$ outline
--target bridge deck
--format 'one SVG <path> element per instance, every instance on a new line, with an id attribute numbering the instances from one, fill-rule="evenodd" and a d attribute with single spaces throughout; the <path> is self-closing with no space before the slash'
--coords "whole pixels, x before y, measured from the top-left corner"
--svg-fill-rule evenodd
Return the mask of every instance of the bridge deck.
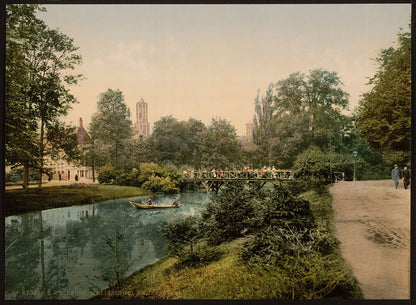
<path id="1" fill-rule="evenodd" d="M 293 172 L 290 170 L 278 170 L 274 171 L 213 171 L 209 172 L 205 171 L 202 172 L 198 171 L 197 172 L 191 171 L 184 173 L 184 177 L 186 181 L 192 182 L 207 181 L 269 181 L 288 180 L 293 179 Z"/>

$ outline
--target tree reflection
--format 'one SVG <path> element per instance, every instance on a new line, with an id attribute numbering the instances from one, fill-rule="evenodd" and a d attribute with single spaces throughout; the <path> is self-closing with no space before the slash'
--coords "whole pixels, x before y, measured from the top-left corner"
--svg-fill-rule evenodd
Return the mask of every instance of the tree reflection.
<path id="1" fill-rule="evenodd" d="M 18 299 L 35 297 L 35 291 L 40 280 L 40 276 L 36 270 L 39 264 L 39 257 L 40 245 L 38 237 L 39 232 L 30 220 L 34 219 L 24 214 L 20 219 L 22 224 L 19 224 L 17 219 L 13 219 L 10 225 L 6 224 L 5 229 L 6 238 L 5 239 L 5 289 L 6 295 L 14 294 L 12 298 Z"/>

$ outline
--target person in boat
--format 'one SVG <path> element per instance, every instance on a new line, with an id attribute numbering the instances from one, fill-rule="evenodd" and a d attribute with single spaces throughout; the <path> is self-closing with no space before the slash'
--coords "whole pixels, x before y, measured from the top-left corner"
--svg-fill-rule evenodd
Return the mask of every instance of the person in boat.
<path id="1" fill-rule="evenodd" d="M 153 205 L 153 203 L 151 197 L 148 197 L 147 204 L 148 205 Z"/>
<path id="2" fill-rule="evenodd" d="M 178 203 L 176 198 L 174 198 L 173 201 L 172 205 L 174 206 L 178 206 Z"/>

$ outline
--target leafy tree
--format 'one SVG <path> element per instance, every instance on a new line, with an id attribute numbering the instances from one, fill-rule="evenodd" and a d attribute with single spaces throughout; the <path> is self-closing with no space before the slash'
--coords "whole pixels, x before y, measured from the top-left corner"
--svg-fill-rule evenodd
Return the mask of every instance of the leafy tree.
<path id="1" fill-rule="evenodd" d="M 132 124 L 130 120 L 130 112 L 124 101 L 124 97 L 121 91 L 117 89 L 117 90 L 108 89 L 106 92 L 100 94 L 99 100 L 97 104 L 98 111 L 93 115 L 89 127 L 91 137 L 95 144 L 95 149 L 103 158 L 104 163 L 111 163 L 115 168 L 119 169 L 125 166 L 129 157 L 125 152 L 126 152 L 127 143 L 132 139 L 133 133 Z"/>
<path id="2" fill-rule="evenodd" d="M 205 126 L 202 122 L 192 118 L 187 121 L 179 121 L 172 116 L 162 117 L 162 118 L 154 124 L 153 132 L 148 141 L 149 145 L 149 149 L 155 162 L 164 163 L 172 162 L 175 166 L 182 165 L 192 165 L 194 166 L 199 163 L 200 156 L 197 149 L 198 149 L 200 142 L 199 134 L 207 128 Z"/>
<path id="3" fill-rule="evenodd" d="M 253 119 L 254 125 L 254 133 L 253 135 L 254 143 L 258 145 L 259 149 L 260 150 L 256 153 L 261 156 L 259 162 L 263 164 L 269 164 L 273 162 L 270 155 L 270 141 L 274 136 L 275 124 L 274 115 L 275 109 L 273 93 L 273 84 L 270 84 L 266 92 L 266 96 L 260 97 L 260 90 L 258 90 L 257 95 L 255 101 L 255 115 Z"/>
<path id="4" fill-rule="evenodd" d="M 14 5 L 8 5 L 6 13 L 6 71 L 5 96 L 6 100 L 5 107 L 5 161 L 7 165 L 20 166 L 24 166 L 23 179 L 23 188 L 27 188 L 29 180 L 29 168 L 38 168 L 39 161 L 36 137 L 37 122 L 30 107 L 30 99 L 27 94 L 30 72 L 26 56 L 26 45 L 25 41 L 30 34 L 29 29 L 36 19 L 36 11 L 41 10 L 40 6 L 34 5 L 31 6 L 27 5 L 20 6 Z"/>
<path id="5" fill-rule="evenodd" d="M 349 121 L 347 117 L 341 113 L 341 109 L 346 109 L 348 102 L 348 94 L 342 90 L 342 84 L 336 73 L 320 69 L 310 70 L 310 74 L 306 76 L 298 72 L 292 74 L 286 79 L 280 80 L 274 85 L 270 85 L 264 97 L 257 96 L 255 103 L 256 114 L 254 119 L 255 129 L 255 141 L 260 147 L 260 152 L 264 157 L 264 164 L 277 164 L 281 167 L 291 167 L 295 156 L 304 150 L 312 144 L 331 151 L 342 144 L 343 133 L 347 131 Z"/>
<path id="6" fill-rule="evenodd" d="M 48 132 L 45 139 L 45 151 L 50 155 L 52 159 L 66 159 L 70 161 L 78 160 L 80 155 L 80 151 L 78 145 L 76 131 L 75 133 L 76 127 L 67 125 L 61 122 L 55 121 L 53 125 L 49 126 Z"/>
<path id="7" fill-rule="evenodd" d="M 381 153 L 386 164 L 390 164 L 396 162 L 409 162 L 410 158 L 411 124 L 411 38 L 410 32 L 402 32 L 398 33 L 397 48 L 392 47 L 380 51 L 379 55 L 376 60 L 378 69 L 374 76 L 369 80 L 369 85 L 373 85 L 372 89 L 368 92 L 364 94 L 359 106 L 357 114 L 357 124 L 360 132 L 374 150 L 375 149 Z"/>
<path id="8" fill-rule="evenodd" d="M 48 131 L 62 115 L 66 115 L 72 104 L 76 102 L 75 97 L 70 94 L 66 86 L 75 84 L 81 79 L 82 75 L 70 74 L 76 65 L 81 63 L 81 56 L 75 53 L 78 48 L 73 45 L 73 40 L 58 30 L 51 29 L 41 20 L 36 17 L 36 11 L 39 10 L 39 6 L 21 5 L 9 5 L 7 9 L 7 20 L 10 35 L 9 44 L 10 65 L 16 63 L 16 68 L 9 69 L 10 98 L 9 102 L 10 119 L 16 118 L 16 111 L 21 110 L 18 115 L 27 115 L 33 119 L 20 119 L 11 125 L 24 127 L 23 132 L 28 131 L 28 139 L 22 138 L 21 148 L 25 151 L 19 155 L 19 159 L 26 159 L 28 154 L 32 153 L 33 145 L 34 126 L 38 127 L 40 135 L 36 144 L 38 158 L 36 163 L 39 173 L 39 188 L 42 184 L 42 175 L 44 171 L 44 161 L 46 145 L 45 140 Z M 16 102 L 18 90 L 23 98 L 20 102 Z M 23 161 L 25 167 L 30 166 L 29 162 Z M 25 75 L 17 76 L 16 70 Z M 13 143 L 10 147 L 16 147 Z M 16 85 L 17 81 L 22 83 Z"/>
<path id="9" fill-rule="evenodd" d="M 176 164 L 181 164 L 184 156 L 189 155 L 190 148 L 186 142 L 185 125 L 183 121 L 179 121 L 175 118 L 171 116 L 162 117 L 159 121 L 155 122 L 153 131 L 149 141 L 151 146 L 151 150 L 154 155 L 154 160 L 160 162 L 165 162 L 170 161 Z"/>
<path id="10" fill-rule="evenodd" d="M 201 142 L 198 151 L 201 157 L 199 165 L 202 167 L 209 168 L 225 169 L 227 167 L 239 166 L 242 161 L 242 154 L 241 145 L 237 135 L 235 127 L 233 126 L 227 121 L 223 119 L 212 119 L 211 125 L 209 125 L 207 129 L 202 131 L 199 135 L 201 139 Z"/>

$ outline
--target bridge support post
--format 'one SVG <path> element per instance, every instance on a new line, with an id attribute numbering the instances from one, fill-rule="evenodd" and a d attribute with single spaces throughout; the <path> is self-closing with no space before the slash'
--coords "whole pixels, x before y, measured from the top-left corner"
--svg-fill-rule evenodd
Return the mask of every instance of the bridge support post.
<path id="1" fill-rule="evenodd" d="M 224 181 L 210 181 L 209 180 L 202 182 L 202 183 L 205 188 L 207 193 L 209 193 L 211 191 L 217 194 L 219 191 L 221 187 L 224 183 Z"/>

